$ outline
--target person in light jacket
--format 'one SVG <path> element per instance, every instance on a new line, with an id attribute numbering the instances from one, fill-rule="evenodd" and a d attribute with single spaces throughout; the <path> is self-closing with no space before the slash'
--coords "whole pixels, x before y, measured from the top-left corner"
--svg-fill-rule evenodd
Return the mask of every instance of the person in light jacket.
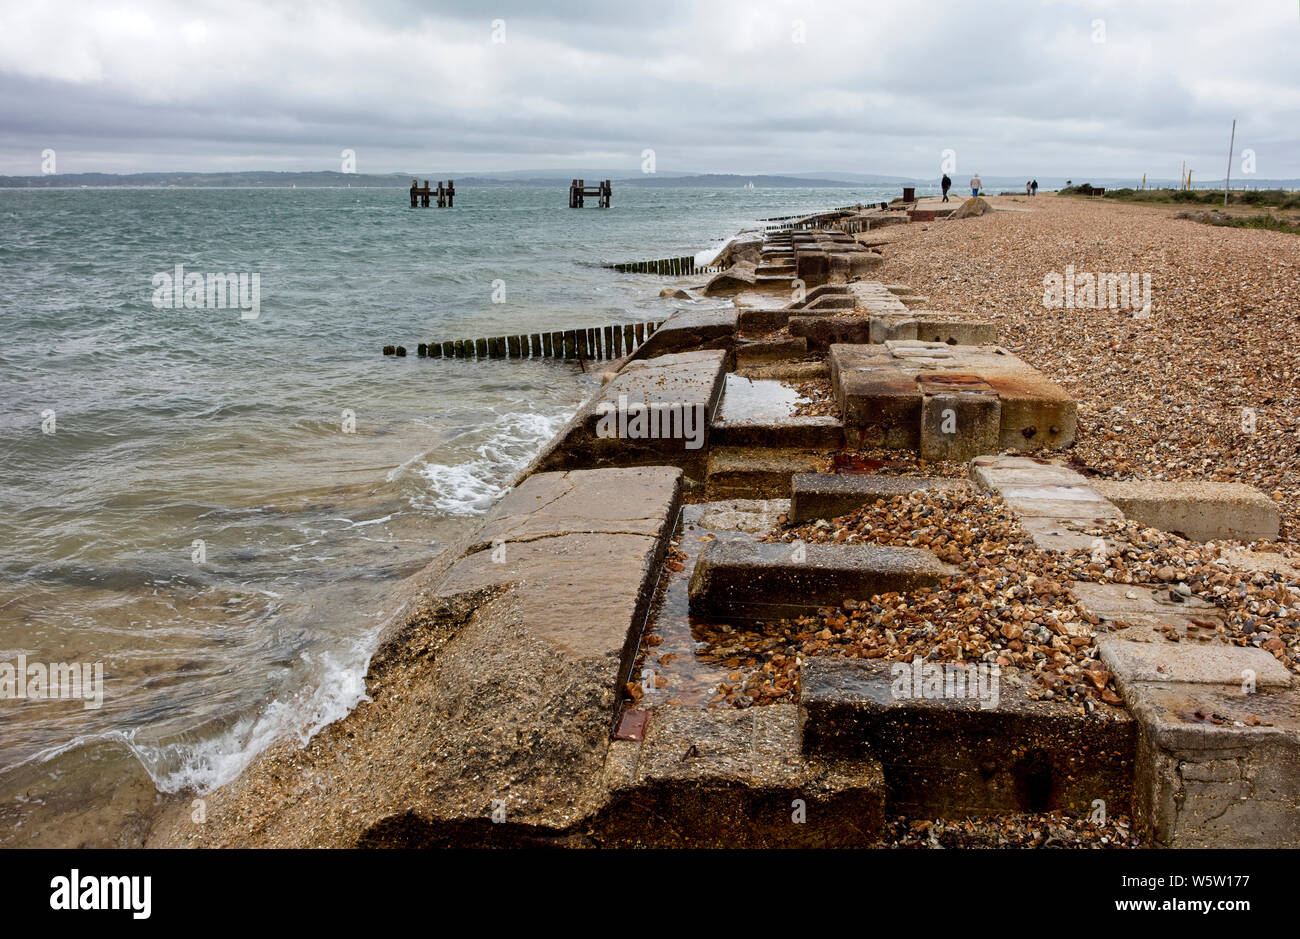
<path id="1" fill-rule="evenodd" d="M 978 172 L 970 179 L 970 184 L 972 192 L 972 197 L 978 197 L 983 186 L 980 176 Z"/>

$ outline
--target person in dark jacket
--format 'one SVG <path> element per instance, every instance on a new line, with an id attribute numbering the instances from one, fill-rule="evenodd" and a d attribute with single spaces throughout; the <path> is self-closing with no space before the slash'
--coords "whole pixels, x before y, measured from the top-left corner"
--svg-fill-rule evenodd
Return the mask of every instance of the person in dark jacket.
<path id="1" fill-rule="evenodd" d="M 942 202 L 949 202 L 948 193 L 952 185 L 952 181 L 946 173 L 942 176 L 941 185 L 943 197 Z"/>
<path id="2" fill-rule="evenodd" d="M 1035 197 L 1038 190 L 1039 185 L 1036 179 L 1031 181 L 1031 195 Z"/>

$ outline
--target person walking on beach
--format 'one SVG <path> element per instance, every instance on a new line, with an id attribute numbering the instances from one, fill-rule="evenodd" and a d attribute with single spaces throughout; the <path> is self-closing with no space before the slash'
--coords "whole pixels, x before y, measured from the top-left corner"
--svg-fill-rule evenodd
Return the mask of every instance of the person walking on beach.
<path id="1" fill-rule="evenodd" d="M 1039 185 L 1036 179 L 1031 181 L 1031 196 L 1036 196 Z"/>
<path id="2" fill-rule="evenodd" d="M 949 202 L 948 193 L 952 185 L 952 181 L 946 173 L 944 173 L 941 180 L 942 198 L 942 202 Z"/>
<path id="3" fill-rule="evenodd" d="M 1026 195 L 1032 195 L 1032 185 L 1031 181 L 1026 181 Z"/>
<path id="4" fill-rule="evenodd" d="M 970 184 L 972 192 L 972 197 L 978 197 L 983 186 L 980 176 L 978 172 L 970 179 Z"/>

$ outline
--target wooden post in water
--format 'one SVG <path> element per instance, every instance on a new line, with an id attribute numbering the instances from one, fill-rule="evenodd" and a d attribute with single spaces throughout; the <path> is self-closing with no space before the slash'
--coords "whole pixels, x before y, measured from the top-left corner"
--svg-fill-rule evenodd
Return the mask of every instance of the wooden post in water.
<path id="1" fill-rule="evenodd" d="M 518 336 L 511 336 L 507 338 L 509 357 L 514 358 L 520 358 L 520 340 Z"/>
<path id="2" fill-rule="evenodd" d="M 455 193 L 454 180 L 449 180 L 446 192 L 447 200 L 447 207 L 454 207 L 454 199 Z"/>

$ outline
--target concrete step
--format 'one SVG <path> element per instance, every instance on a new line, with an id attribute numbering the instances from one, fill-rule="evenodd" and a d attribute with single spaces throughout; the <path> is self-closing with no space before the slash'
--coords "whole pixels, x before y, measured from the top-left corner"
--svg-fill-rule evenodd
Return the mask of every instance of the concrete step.
<path id="1" fill-rule="evenodd" d="M 672 354 L 628 363 L 616 377 L 595 392 L 534 462 L 532 469 L 548 470 L 641 465 L 675 465 L 688 468 L 695 478 L 701 477 L 707 452 L 708 427 L 713 423 L 724 385 L 726 353 L 723 349 Z"/>
<path id="2" fill-rule="evenodd" d="M 1122 710 L 1103 706 L 1084 716 L 1074 704 L 1033 700 L 1025 694 L 1031 680 L 1014 669 L 968 663 L 895 663 L 814 656 L 801 667 L 802 748 L 806 758 L 838 759 L 843 766 L 861 760 L 884 767 L 889 812 L 928 817 L 960 818 L 976 814 L 1070 810 L 1088 815 L 1101 799 L 1111 815 L 1128 810 L 1132 790 L 1137 742 L 1136 722 Z"/>
<path id="3" fill-rule="evenodd" d="M 737 340 L 735 348 L 735 358 L 737 368 L 764 364 L 769 362 L 804 358 L 807 354 L 807 341 L 801 337 L 777 339 Z"/>
<path id="4" fill-rule="evenodd" d="M 817 471 L 825 465 L 825 457 L 819 453 L 807 450 L 776 449 L 765 447 L 712 447 L 708 454 L 706 472 L 706 495 L 709 500 L 736 498 L 788 498 L 791 493 L 791 478 L 796 473 Z"/>
<path id="5" fill-rule="evenodd" d="M 844 474 L 804 473 L 793 476 L 790 515 L 791 521 L 798 522 L 822 518 L 836 518 L 877 501 L 924 490 L 967 490 L 971 487 L 966 480 L 935 477 L 921 477 Z"/>
<path id="6" fill-rule="evenodd" d="M 783 448 L 798 450 L 831 450 L 841 448 L 843 441 L 843 426 L 837 418 L 828 416 L 798 415 L 794 413 L 799 402 L 804 400 L 797 390 L 781 381 L 759 379 L 752 380 L 733 373 L 727 376 L 724 396 L 711 430 L 711 439 L 715 446 L 776 449 Z"/>
<path id="7" fill-rule="evenodd" d="M 752 848 L 867 847 L 882 835 L 884 821 L 884 781 L 880 767 L 863 761 L 846 770 L 800 758 L 798 710 L 794 704 L 776 704 L 739 710 L 669 707 L 651 711 L 643 740 L 614 740 L 603 780 L 611 792 L 611 802 L 590 827 L 597 843 L 607 846 L 675 848 Z"/>
<path id="8" fill-rule="evenodd" d="M 921 549 L 874 546 L 730 542 L 711 542 L 700 554 L 689 587 L 691 615 L 719 620 L 748 622 L 786 618 L 812 613 L 824 606 L 839 607 L 846 598 L 864 600 L 875 594 L 933 586 L 957 569 L 938 560 L 931 552 Z"/>

